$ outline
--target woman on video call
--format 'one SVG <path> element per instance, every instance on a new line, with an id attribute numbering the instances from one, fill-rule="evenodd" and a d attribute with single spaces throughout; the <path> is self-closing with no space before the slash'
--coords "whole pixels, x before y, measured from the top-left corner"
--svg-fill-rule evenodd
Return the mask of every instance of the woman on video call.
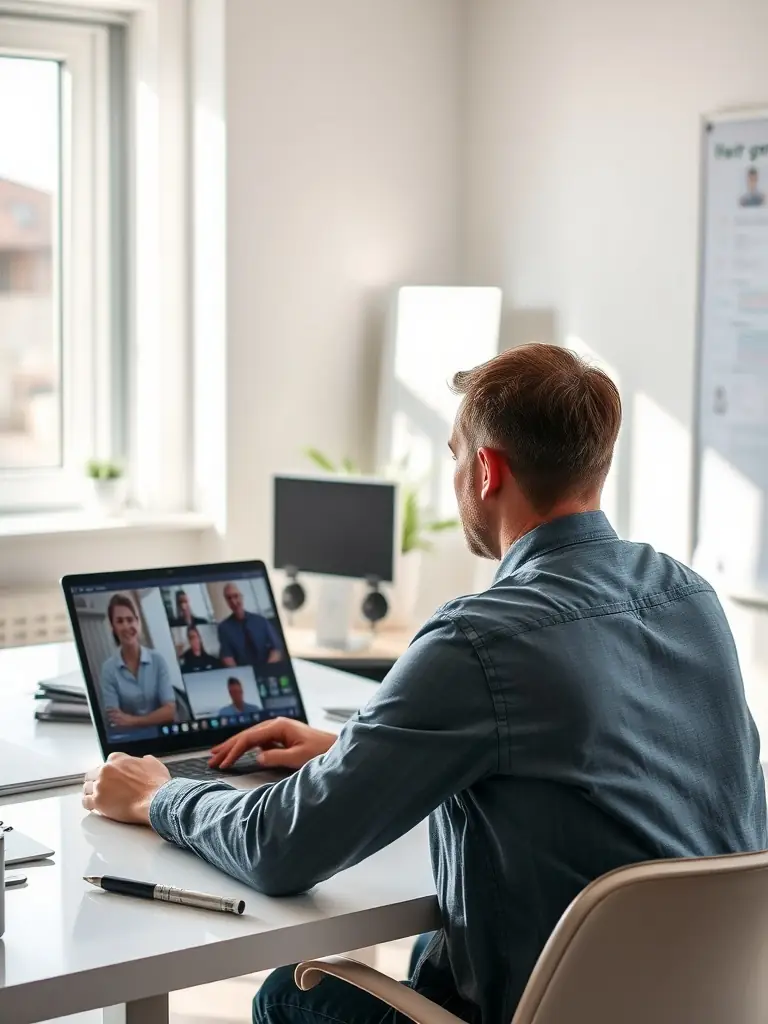
<path id="1" fill-rule="evenodd" d="M 221 668 L 221 660 L 206 652 L 198 627 L 190 624 L 187 629 L 187 637 L 189 648 L 180 657 L 181 672 L 188 673 Z"/>
<path id="2" fill-rule="evenodd" d="M 104 707 L 110 723 L 113 727 L 144 727 L 174 722 L 176 711 L 176 700 L 167 663 L 158 651 L 141 645 L 141 624 L 136 608 L 131 598 L 122 594 L 115 594 L 110 600 L 107 611 L 108 623 L 119 650 L 104 662 L 100 676 Z"/>

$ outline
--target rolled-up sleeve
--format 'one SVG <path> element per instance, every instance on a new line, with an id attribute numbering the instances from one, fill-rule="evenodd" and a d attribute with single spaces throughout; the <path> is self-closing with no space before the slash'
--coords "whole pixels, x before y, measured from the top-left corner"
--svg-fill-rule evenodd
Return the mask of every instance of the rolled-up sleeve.
<path id="1" fill-rule="evenodd" d="M 270 895 L 302 892 L 340 870 L 362 860 L 406 833 L 441 803 L 498 769 L 498 738 L 493 699 L 481 661 L 471 639 L 458 620 L 437 618 L 421 633 L 385 679 L 368 705 L 346 725 L 331 750 L 288 778 L 246 793 L 217 782 L 170 781 L 155 795 L 150 812 L 151 824 L 162 837 L 194 852 L 231 875 Z"/>

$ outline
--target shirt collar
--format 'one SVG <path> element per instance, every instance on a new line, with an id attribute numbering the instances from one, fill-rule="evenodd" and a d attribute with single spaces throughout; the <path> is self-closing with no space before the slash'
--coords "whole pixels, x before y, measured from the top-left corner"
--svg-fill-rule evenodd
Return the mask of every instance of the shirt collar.
<path id="1" fill-rule="evenodd" d="M 617 535 L 602 511 L 592 511 L 565 516 L 540 525 L 513 543 L 503 558 L 496 573 L 494 583 L 509 576 L 532 559 L 546 553 L 569 546 L 595 540 L 616 539 Z"/>
<path id="2" fill-rule="evenodd" d="M 143 644 L 140 648 L 140 664 L 147 664 L 151 661 L 149 651 Z M 122 667 L 127 667 L 126 665 L 120 648 L 118 648 L 117 656 L 119 663 Z"/>

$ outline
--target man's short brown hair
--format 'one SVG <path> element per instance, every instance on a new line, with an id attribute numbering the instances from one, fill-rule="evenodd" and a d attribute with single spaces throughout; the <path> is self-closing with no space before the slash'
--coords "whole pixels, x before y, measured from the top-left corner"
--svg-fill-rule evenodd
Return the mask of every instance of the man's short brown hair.
<path id="1" fill-rule="evenodd" d="M 503 452 L 520 488 L 537 511 L 547 514 L 561 499 L 585 495 L 602 486 L 609 469 L 621 421 L 621 400 L 615 384 L 603 371 L 591 366 L 568 349 L 546 344 L 530 344 L 511 349 L 474 369 L 455 374 L 452 389 L 464 397 L 458 425 L 474 448 L 486 446 Z"/>

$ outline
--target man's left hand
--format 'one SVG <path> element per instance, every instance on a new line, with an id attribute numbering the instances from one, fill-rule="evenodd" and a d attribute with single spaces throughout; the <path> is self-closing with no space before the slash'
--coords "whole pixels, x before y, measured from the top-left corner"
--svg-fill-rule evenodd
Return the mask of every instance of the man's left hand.
<path id="1" fill-rule="evenodd" d="M 88 773 L 83 789 L 83 806 L 90 811 L 96 811 L 106 817 L 123 823 L 149 825 L 149 808 L 155 794 L 171 777 L 164 764 L 152 756 L 138 758 L 119 753 L 112 753 L 104 765 Z"/>

